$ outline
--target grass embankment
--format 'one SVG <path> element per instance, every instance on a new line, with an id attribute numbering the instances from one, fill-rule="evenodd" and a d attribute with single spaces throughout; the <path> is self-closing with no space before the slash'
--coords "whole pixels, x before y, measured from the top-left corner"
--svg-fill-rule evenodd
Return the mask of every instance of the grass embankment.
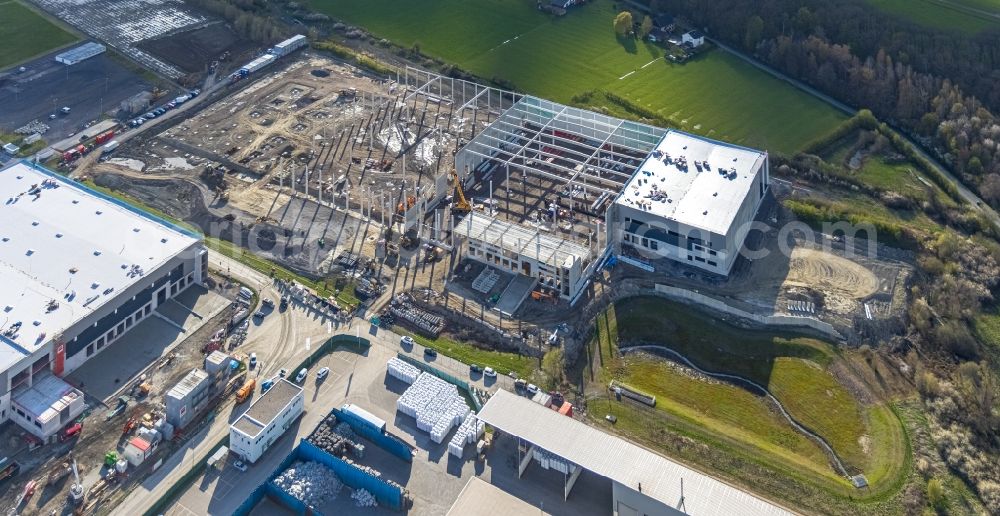
<path id="1" fill-rule="evenodd" d="M 444 355 L 467 364 L 474 364 L 484 367 L 491 367 L 502 375 L 514 371 L 520 378 L 530 378 L 537 368 L 537 360 L 514 353 L 501 352 L 479 348 L 468 343 L 456 341 L 445 336 L 440 336 L 434 340 L 407 330 L 396 325 L 392 330 L 402 335 L 409 335 L 419 344 L 425 347 L 433 349 Z"/>
<path id="2" fill-rule="evenodd" d="M 0 0 L 0 69 L 42 54 L 78 40 L 78 38 L 44 16 L 17 0 L 4 1 Z"/>
<path id="3" fill-rule="evenodd" d="M 421 52 L 457 66 L 485 79 L 503 80 L 528 93 L 565 103 L 586 92 L 602 91 L 617 95 L 678 127 L 715 138 L 789 154 L 836 127 L 846 117 L 824 103 L 722 51 L 710 51 L 684 64 L 674 64 L 664 59 L 665 50 L 648 42 L 617 38 L 611 26 L 616 9 L 611 0 L 598 0 L 569 10 L 567 16 L 556 18 L 537 10 L 534 3 L 517 0 L 497 0 L 474 2 L 459 0 L 413 0 L 405 3 L 392 0 L 311 0 L 311 7 L 330 16 L 358 25 L 405 48 L 418 47 Z M 641 115 L 623 111 L 604 95 L 595 95 L 582 107 L 603 108 L 616 115 L 637 118 Z M 437 26 L 443 30 L 426 30 Z"/>
<path id="4" fill-rule="evenodd" d="M 595 377 L 602 391 L 612 378 L 657 396 L 656 409 L 610 401 L 603 395 L 589 401 L 589 415 L 605 426 L 603 416 L 610 412 L 618 416 L 617 430 L 673 455 L 710 468 L 794 504 L 829 511 L 831 504 L 849 511 L 853 500 L 879 506 L 895 495 L 909 466 L 908 441 L 897 417 L 887 405 L 864 407 L 827 371 L 840 358 L 834 346 L 811 338 L 781 336 L 736 328 L 683 305 L 656 298 L 634 298 L 617 303 L 598 317 L 596 342 Z M 826 439 L 850 468 L 864 472 L 872 487 L 863 493 L 853 488 L 833 470 L 819 446 L 793 429 L 762 397 L 736 386 L 696 376 L 662 359 L 636 355 L 619 356 L 617 345 L 623 341 L 660 343 L 678 351 L 706 370 L 738 374 L 767 387 L 795 418 Z"/>

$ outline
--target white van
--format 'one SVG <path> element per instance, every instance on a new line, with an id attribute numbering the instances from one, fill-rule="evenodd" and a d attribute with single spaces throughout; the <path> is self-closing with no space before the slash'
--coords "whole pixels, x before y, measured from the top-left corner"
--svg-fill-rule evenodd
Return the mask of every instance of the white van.
<path id="1" fill-rule="evenodd" d="M 239 296 L 243 298 L 248 300 L 252 299 L 253 293 L 249 288 L 245 287 L 241 287 L 239 292 Z"/>
<path id="2" fill-rule="evenodd" d="M 308 372 L 306 368 L 302 368 L 297 375 L 295 379 L 296 384 L 297 383 L 301 383 L 306 379 Z"/>

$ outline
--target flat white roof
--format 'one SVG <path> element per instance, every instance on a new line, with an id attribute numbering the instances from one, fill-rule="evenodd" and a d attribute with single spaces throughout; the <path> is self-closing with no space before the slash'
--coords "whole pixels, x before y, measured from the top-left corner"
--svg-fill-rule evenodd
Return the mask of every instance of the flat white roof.
<path id="1" fill-rule="evenodd" d="M 455 233 L 468 238 L 478 240 L 495 246 L 506 251 L 511 251 L 528 258 L 537 258 L 538 262 L 554 266 L 570 266 L 574 257 L 585 263 L 592 253 L 585 247 L 561 237 L 535 228 L 501 220 L 491 216 L 473 211 L 453 226 Z"/>
<path id="2" fill-rule="evenodd" d="M 625 186 L 616 203 L 645 211 L 657 216 L 721 235 L 726 235 L 736 214 L 748 194 L 756 175 L 761 173 L 767 153 L 671 130 L 667 133 Z"/>
<path id="3" fill-rule="evenodd" d="M 198 241 L 195 235 L 119 201 L 90 190 L 40 167 L 21 162 L 0 171 L 0 290 L 0 370 L 4 370 L 22 357 L 30 354 L 113 299 L 120 293 Z"/>
<path id="4" fill-rule="evenodd" d="M 44 423 L 59 416 L 60 412 L 70 406 L 73 401 L 84 396 L 83 393 L 56 376 L 50 374 L 46 374 L 34 379 L 31 387 L 16 391 L 13 395 L 13 402 L 27 412 L 32 418 Z"/>
<path id="5" fill-rule="evenodd" d="M 694 515 L 749 515 L 783 516 L 793 514 L 783 508 L 615 436 L 611 435 L 531 401 L 527 398 L 500 389 L 492 396 L 476 417 L 505 433 L 519 437 L 586 469 L 636 491 L 641 482 L 642 494 L 671 507 L 678 507 L 682 495 L 681 482 L 683 478 L 684 512 Z"/>

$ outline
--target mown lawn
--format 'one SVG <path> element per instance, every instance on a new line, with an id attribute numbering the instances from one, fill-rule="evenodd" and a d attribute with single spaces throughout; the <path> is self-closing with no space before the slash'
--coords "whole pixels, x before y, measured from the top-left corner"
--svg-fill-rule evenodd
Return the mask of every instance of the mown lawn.
<path id="1" fill-rule="evenodd" d="M 663 414 L 661 423 L 621 421 L 617 424 L 644 439 L 654 441 L 661 425 L 726 451 L 725 456 L 707 462 L 738 477 L 748 474 L 744 467 L 733 466 L 734 457 L 746 457 L 770 471 L 793 477 L 841 498 L 856 493 L 833 471 L 821 449 L 813 441 L 795 431 L 762 397 L 736 386 L 711 380 L 699 379 L 661 359 L 638 355 L 618 355 L 618 342 L 658 343 L 678 351 L 706 370 L 741 375 L 767 387 L 794 417 L 827 440 L 846 464 L 865 473 L 873 487 L 867 495 L 877 499 L 898 486 L 907 456 L 906 438 L 898 420 L 887 406 L 863 407 L 826 369 L 838 357 L 833 345 L 814 339 L 737 328 L 689 307 L 658 298 L 632 298 L 617 303 L 597 318 L 596 378 L 603 386 L 612 378 L 657 396 L 657 408 L 649 413 Z M 602 405 L 598 398 L 594 418 L 630 404 L 617 403 Z"/>
<path id="2" fill-rule="evenodd" d="M 441 336 L 435 339 L 430 339 L 395 325 L 393 331 L 402 335 L 409 335 L 419 344 L 425 347 L 433 349 L 444 355 L 470 365 L 474 364 L 484 367 L 491 367 L 502 375 L 513 371 L 521 378 L 530 378 L 538 366 L 538 360 L 514 353 L 500 352 L 478 348 L 468 343 L 456 341 L 445 336 Z"/>
<path id="3" fill-rule="evenodd" d="M 874 5 L 882 10 L 908 19 L 916 23 L 926 26 L 969 33 L 977 33 L 988 29 L 1000 27 L 1000 21 L 962 8 L 964 6 L 983 11 L 1000 12 L 1000 3 L 993 0 L 868 0 Z"/>
<path id="4" fill-rule="evenodd" d="M 535 3 L 519 0 L 312 0 L 310 6 L 331 16 L 366 28 L 373 33 L 408 48 L 418 44 L 422 52 L 455 64 L 485 79 L 501 78 L 512 82 L 519 90 L 564 103 L 585 92 L 603 90 L 620 95 L 685 129 L 715 138 L 789 154 L 834 128 L 846 118 L 834 109 L 722 51 L 712 51 L 683 65 L 673 64 L 663 59 L 664 49 L 651 44 L 616 38 L 611 23 L 616 10 L 610 0 L 597 0 L 571 10 L 565 17 L 556 18 L 535 10 Z M 594 107 L 601 107 L 602 100 L 596 95 Z"/>
<path id="5" fill-rule="evenodd" d="M 16 0 L 0 1 L 0 69 L 14 64 L 77 40 L 78 38 Z"/>

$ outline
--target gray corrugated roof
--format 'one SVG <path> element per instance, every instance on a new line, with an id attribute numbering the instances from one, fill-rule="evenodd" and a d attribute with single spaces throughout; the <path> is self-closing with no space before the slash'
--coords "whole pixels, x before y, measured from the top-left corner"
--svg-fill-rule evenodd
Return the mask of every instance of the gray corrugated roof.
<path id="1" fill-rule="evenodd" d="M 478 414 L 479 419 L 509 434 L 519 437 L 584 468 L 635 490 L 641 482 L 643 494 L 671 507 L 678 507 L 682 495 L 681 482 L 683 478 L 684 511 L 689 514 L 701 515 L 782 516 L 792 514 L 786 510 L 746 492 L 615 436 L 606 433 L 535 403 L 524 397 L 499 389 Z"/>

